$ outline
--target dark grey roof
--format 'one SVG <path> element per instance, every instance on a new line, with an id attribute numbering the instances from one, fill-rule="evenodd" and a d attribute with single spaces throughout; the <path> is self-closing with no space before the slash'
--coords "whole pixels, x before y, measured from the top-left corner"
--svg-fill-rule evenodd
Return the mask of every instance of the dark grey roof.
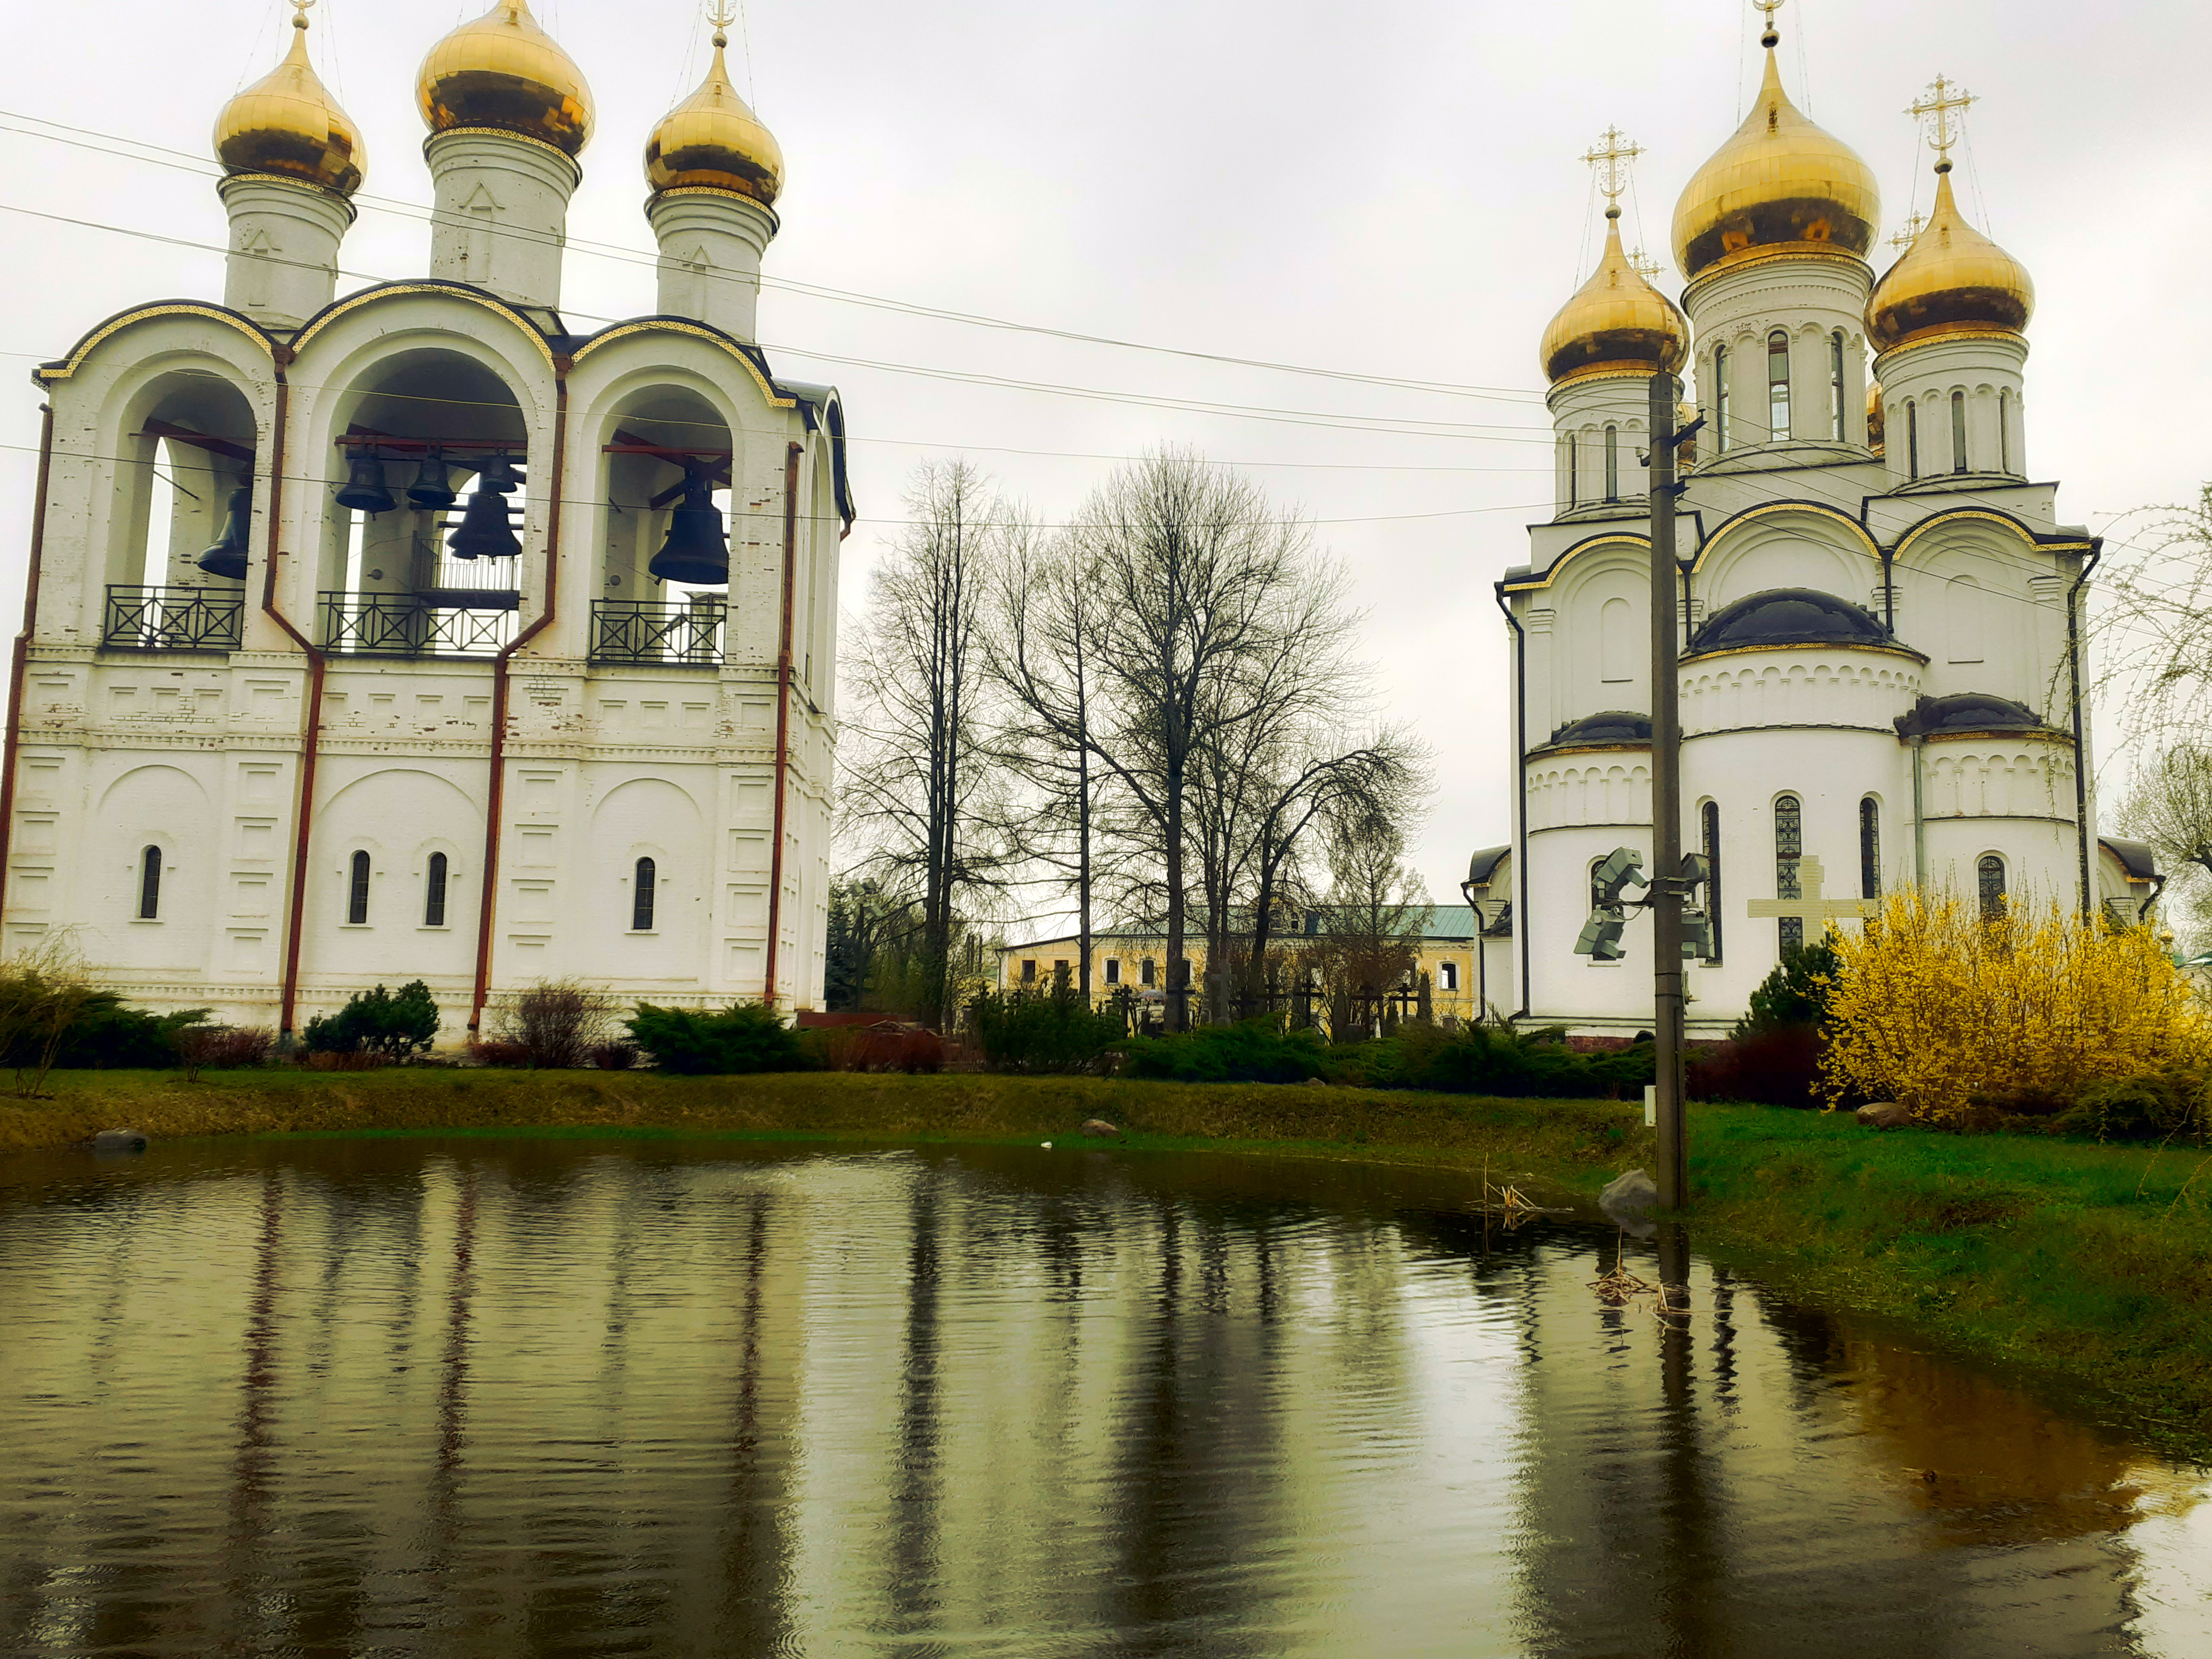
<path id="1" fill-rule="evenodd" d="M 1692 636 L 1685 657 L 1747 647 L 1822 645 L 1899 647 L 1900 643 L 1879 618 L 1860 606 L 1833 595 L 1803 588 L 1780 588 L 1755 593 L 1729 604 L 1712 614 Z"/>
<path id="2" fill-rule="evenodd" d="M 1560 726 L 1553 733 L 1548 745 L 1609 743 L 1649 743 L 1651 734 L 1651 720 L 1647 714 L 1628 711 L 1614 710 L 1589 714 Z"/>
<path id="3" fill-rule="evenodd" d="M 2100 836 L 2100 845 L 2116 856 L 2132 878 L 2139 880 L 2156 880 L 2158 876 L 2155 856 L 2148 845 L 2139 842 Z"/>
<path id="4" fill-rule="evenodd" d="M 1964 692 L 1937 697 L 1921 696 L 1909 713 L 1898 718 L 1895 723 L 1901 735 L 1912 736 L 1946 732 L 2046 731 L 2053 729 L 2027 705 L 1990 693 Z"/>
<path id="5" fill-rule="evenodd" d="M 1467 881 L 1469 885 L 1483 885 L 1491 879 L 1498 865 L 1511 851 L 1510 843 L 1478 850 L 1471 858 Z"/>

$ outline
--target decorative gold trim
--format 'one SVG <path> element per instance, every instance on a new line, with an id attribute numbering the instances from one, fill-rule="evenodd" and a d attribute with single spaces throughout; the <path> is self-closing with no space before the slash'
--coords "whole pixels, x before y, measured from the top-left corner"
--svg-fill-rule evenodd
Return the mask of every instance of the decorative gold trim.
<path id="1" fill-rule="evenodd" d="M 592 337 L 574 355 L 573 362 L 579 362 L 605 344 L 638 332 L 666 331 L 689 335 L 721 348 L 744 364 L 770 407 L 783 409 L 797 408 L 797 398 L 780 396 L 750 356 L 727 337 L 710 328 L 676 319 L 644 319 L 617 325 Z"/>
<path id="2" fill-rule="evenodd" d="M 1832 520 L 1850 528 L 1869 556 L 1880 560 L 1880 546 L 1859 520 L 1838 509 L 1814 502 L 1786 500 L 1763 504 L 1733 517 L 1715 529 L 1699 546 L 1691 562 L 1691 574 L 1699 574 L 1710 551 L 1740 526 L 1762 518 L 1785 513 L 1805 513 Z"/>
<path id="3" fill-rule="evenodd" d="M 1869 260 L 1836 242 L 1806 242 L 1766 245 L 1724 255 L 1722 258 L 1692 276 L 1686 284 L 1681 305 L 1686 311 L 1690 307 L 1692 295 L 1718 277 L 1784 259 L 1817 258 L 1855 264 L 1867 272 L 1870 289 L 1875 276 Z"/>
<path id="4" fill-rule="evenodd" d="M 461 134 L 481 136 L 489 135 L 518 141 L 540 149 L 559 158 L 580 175 L 580 165 L 576 156 L 557 145 L 512 128 L 477 124 L 470 124 L 435 129 L 427 134 L 423 141 L 424 152 L 427 157 L 428 146 L 438 139 L 450 135 Z"/>
<path id="5" fill-rule="evenodd" d="M 743 203 L 760 211 L 769 219 L 772 232 L 780 231 L 781 221 L 773 206 L 746 192 L 720 186 L 708 185 L 673 185 L 650 192 L 649 201 L 690 196 L 711 196 Z"/>
<path id="6" fill-rule="evenodd" d="M 233 313 L 212 306 L 186 303 L 155 305 L 122 314 L 99 327 L 56 364 L 41 366 L 32 372 L 33 380 L 48 385 L 73 376 L 98 345 L 125 327 L 161 316 L 197 316 L 227 324 L 245 334 L 274 359 L 276 343 L 256 325 Z"/>
<path id="7" fill-rule="evenodd" d="M 1751 645 L 1684 653 L 1679 661 L 1685 665 L 1692 662 L 1702 663 L 1741 654 L 1767 653 L 1785 651 L 1805 652 L 1854 652 L 1898 656 L 1926 666 L 1931 659 L 1925 654 L 1905 647 L 1861 643 L 1821 642 L 1799 642 Z"/>
<path id="8" fill-rule="evenodd" d="M 1504 585 L 1508 593 L 1541 590 L 1552 586 L 1559 572 L 1574 557 L 1591 549 L 1608 545 L 1624 545 L 1649 550 L 1649 537 L 1614 533 L 1590 538 L 1571 547 L 1550 567 L 1541 580 Z"/>
<path id="9" fill-rule="evenodd" d="M 1952 730 L 1919 734 L 1922 741 L 1928 743 L 1961 741 L 2038 741 L 2071 748 L 2073 740 L 2070 733 L 2054 728 L 2018 728 L 2014 727 L 1964 731 Z"/>
<path id="10" fill-rule="evenodd" d="M 271 183 L 316 194 L 337 204 L 345 210 L 349 226 L 358 218 L 358 210 L 349 196 L 328 186 L 289 175 L 258 170 L 228 173 L 217 182 L 218 196 L 222 197 L 228 187 L 235 183 Z"/>
<path id="11" fill-rule="evenodd" d="M 542 333 L 508 303 L 462 285 L 438 283 L 413 282 L 392 283 L 363 291 L 341 301 L 319 313 L 291 343 L 295 356 L 302 355 L 311 341 L 333 322 L 354 310 L 392 296 L 417 294 L 439 295 L 481 305 L 509 320 L 537 346 L 549 369 L 558 372 L 553 351 Z"/>
<path id="12" fill-rule="evenodd" d="M 1649 739 L 1639 742 L 1633 741 L 1596 744 L 1572 744 L 1556 745 L 1543 745 L 1528 751 L 1526 759 L 1531 761 L 1581 754 L 1616 752 L 1649 754 L 1652 746 Z"/>
<path id="13" fill-rule="evenodd" d="M 1926 533 L 1943 525 L 1965 520 L 1976 520 L 1993 524 L 2008 531 L 2037 550 L 2052 552 L 2088 552 L 2093 544 L 2086 540 L 2058 543 L 2039 542 L 2015 519 L 2002 513 L 1984 508 L 1961 507 L 1939 513 L 1920 521 L 1899 539 L 1892 553 L 1893 562 L 1901 561 L 1913 544 Z"/>
<path id="14" fill-rule="evenodd" d="M 1632 378 L 1648 381 L 1656 371 L 1651 365 L 1636 363 L 1628 360 L 1615 360 L 1575 368 L 1553 382 L 1549 390 L 1554 392 L 1587 380 Z"/>
<path id="15" fill-rule="evenodd" d="M 1893 361 L 1897 356 L 1920 347 L 1940 343 L 1954 339 L 1984 339 L 2001 337 L 2019 342 L 2025 353 L 2029 345 L 2022 331 L 1991 324 L 1955 323 L 1935 325 L 1905 337 L 1879 353 L 1875 360 L 1876 376 L 1879 380 L 1881 366 Z"/>

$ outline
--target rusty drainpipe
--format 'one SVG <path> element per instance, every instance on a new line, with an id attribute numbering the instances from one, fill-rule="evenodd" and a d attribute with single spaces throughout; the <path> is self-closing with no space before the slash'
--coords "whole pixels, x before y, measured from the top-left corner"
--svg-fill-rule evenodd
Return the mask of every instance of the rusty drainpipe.
<path id="1" fill-rule="evenodd" d="M 283 489 L 287 454 L 289 389 L 285 368 L 293 358 L 289 348 L 280 343 L 275 349 L 276 398 L 270 444 L 267 552 L 261 608 L 308 658 L 309 672 L 302 717 L 302 746 L 295 810 L 296 834 L 291 871 L 280 1012 L 280 1041 L 294 1030 L 319 742 L 321 702 L 327 667 L 325 655 L 283 614 L 276 599 L 276 562 L 282 557 Z"/>
<path id="2" fill-rule="evenodd" d="M 556 356 L 556 409 L 545 544 L 545 589 L 540 616 L 496 654 L 494 662 L 494 691 L 491 714 L 491 742 L 476 967 L 468 1030 L 472 1037 L 478 1033 L 488 994 L 503 812 L 504 766 L 510 682 L 509 669 L 513 655 L 555 621 L 567 425 L 568 356 Z"/>
<path id="3" fill-rule="evenodd" d="M 0 916 L 4 916 L 5 888 L 9 870 L 24 683 L 29 648 L 37 616 L 47 501 L 50 483 L 54 416 L 51 403 L 41 406 L 42 423 L 35 489 L 36 492 L 21 625 L 12 650 L 4 753 L 0 753 Z"/>
<path id="4" fill-rule="evenodd" d="M 793 590 L 795 577 L 796 493 L 802 445 L 795 440 L 787 444 L 780 645 L 778 661 L 778 698 L 774 823 L 763 1006 L 772 1009 L 777 1005 L 777 974 L 785 834 L 789 712 L 793 659 Z"/>

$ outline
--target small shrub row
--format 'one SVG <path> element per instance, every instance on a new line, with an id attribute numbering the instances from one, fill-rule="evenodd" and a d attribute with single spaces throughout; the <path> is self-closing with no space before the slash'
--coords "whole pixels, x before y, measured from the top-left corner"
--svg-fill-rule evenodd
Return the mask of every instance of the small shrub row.
<path id="1" fill-rule="evenodd" d="M 1108 1070 L 1109 1054 L 1124 1046 L 1127 1029 L 1121 1014 L 1093 1011 L 1077 993 L 1057 987 L 1048 993 L 992 992 L 979 995 L 969 1006 L 971 1025 L 986 1065 L 992 1070 L 1030 1074 L 1084 1074 Z"/>
<path id="2" fill-rule="evenodd" d="M 797 1035 L 774 1010 L 758 1005 L 739 1004 L 725 1010 L 704 1013 L 641 1002 L 625 1025 L 638 1049 L 651 1056 L 659 1069 L 672 1073 L 694 1075 L 728 1075 L 811 1070 L 814 1064 L 800 1048 Z"/>

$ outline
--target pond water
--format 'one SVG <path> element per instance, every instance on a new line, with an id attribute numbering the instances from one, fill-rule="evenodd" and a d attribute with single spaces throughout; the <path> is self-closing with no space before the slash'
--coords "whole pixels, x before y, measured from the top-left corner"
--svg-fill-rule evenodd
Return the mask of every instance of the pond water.
<path id="1" fill-rule="evenodd" d="M 0 1651 L 10 1655 L 1053 1655 L 1850 1656 L 1850 1659 L 2212 1653 L 2212 1526 L 2204 1478 L 2004 1381 L 1785 1302 L 1727 1271 L 1693 1262 L 1686 1329 L 1592 1294 L 1620 1240 L 1612 1228 L 1552 1217 L 1507 1231 L 1479 1213 L 1468 1178 L 1271 1160 L 1073 1150 L 831 1151 L 727 1142 L 538 1138 L 282 1139 L 161 1145 L 136 1160 L 58 1155 L 0 1163 Z M 1656 1279 L 1649 1246 L 1629 1243 L 1626 1266 Z"/>

